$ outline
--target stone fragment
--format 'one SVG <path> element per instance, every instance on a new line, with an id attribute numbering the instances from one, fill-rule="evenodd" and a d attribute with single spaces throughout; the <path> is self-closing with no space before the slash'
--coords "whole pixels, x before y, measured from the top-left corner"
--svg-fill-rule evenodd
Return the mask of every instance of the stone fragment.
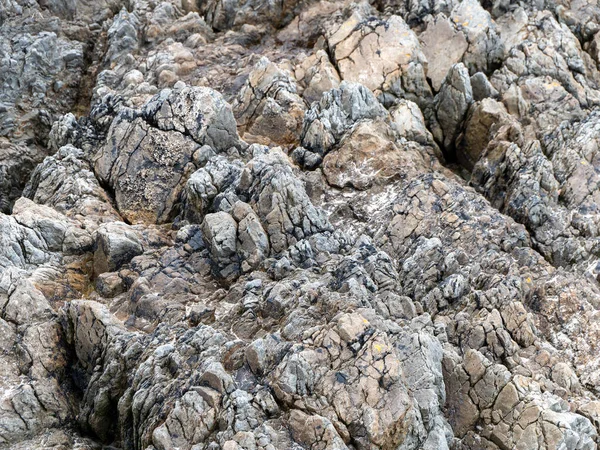
<path id="1" fill-rule="evenodd" d="M 237 251 L 242 261 L 242 270 L 245 272 L 257 268 L 262 261 L 268 257 L 270 250 L 269 238 L 263 228 L 259 218 L 248 204 L 239 201 L 234 204 L 232 213 L 234 218 L 238 223 L 238 246 Z"/>
<path id="2" fill-rule="evenodd" d="M 136 256 L 140 255 L 143 251 L 142 238 L 138 232 L 127 224 L 120 222 L 113 222 L 100 226 L 94 235 L 94 274 L 97 276 L 105 272 L 113 272 L 118 270 Z"/>
<path id="3" fill-rule="evenodd" d="M 469 169 L 473 168 L 483 153 L 491 135 L 504 127 L 511 126 L 512 139 L 517 140 L 520 132 L 520 126 L 508 115 L 504 106 L 500 103 L 490 98 L 486 98 L 480 102 L 474 103 L 470 109 L 465 120 L 465 130 L 457 144 L 457 157 L 460 163 Z"/>
<path id="4" fill-rule="evenodd" d="M 408 140 L 417 142 L 426 145 L 435 145 L 433 137 L 425 124 L 424 116 L 418 106 L 413 102 L 406 100 L 401 100 L 390 109 L 391 121 L 397 133 Z"/>
<path id="5" fill-rule="evenodd" d="M 302 134 L 302 145 L 309 150 L 323 156 L 332 148 L 355 123 L 367 119 L 374 119 L 386 116 L 386 111 L 369 90 L 362 85 L 343 81 L 338 89 L 333 89 L 325 93 L 321 100 L 312 106 L 305 116 Z"/>
<path id="6" fill-rule="evenodd" d="M 203 238 L 210 252 L 215 272 L 220 278 L 227 279 L 232 279 L 239 275 L 240 267 L 237 252 L 237 230 L 238 226 L 234 218 L 226 212 L 218 212 L 205 215 L 202 225 Z"/>
<path id="7" fill-rule="evenodd" d="M 318 50 L 315 54 L 306 58 L 296 67 L 295 76 L 304 88 L 302 96 L 309 106 L 315 101 L 319 101 L 324 93 L 339 86 L 341 80 L 336 68 L 331 63 L 327 54 L 324 50 Z"/>
<path id="8" fill-rule="evenodd" d="M 166 90 L 155 96 L 139 111 L 122 112 L 113 122 L 108 133 L 107 142 L 95 156 L 94 169 L 100 180 L 110 185 L 114 191 L 116 203 L 120 213 L 131 222 L 164 222 L 173 219 L 184 183 L 195 168 L 192 156 L 200 146 L 209 145 L 217 151 L 224 151 L 239 143 L 235 123 L 231 109 L 219 93 L 208 88 L 185 88 L 179 91 Z"/>
<path id="9" fill-rule="evenodd" d="M 498 91 L 492 86 L 485 74 L 481 72 L 478 72 L 473 75 L 470 78 L 473 94 L 474 101 L 480 101 L 486 98 L 494 98 L 499 95 Z"/>
<path id="10" fill-rule="evenodd" d="M 473 100 L 473 94 L 468 71 L 461 62 L 451 67 L 447 74 L 440 91 L 435 98 L 435 106 L 437 122 L 440 128 L 443 145 L 448 150 L 453 149 L 455 140 L 458 136 L 463 121 L 469 107 Z"/>
<path id="11" fill-rule="evenodd" d="M 358 189 L 366 189 L 376 182 L 383 182 L 395 176 L 407 162 L 405 153 L 394 143 L 395 139 L 393 131 L 385 121 L 368 121 L 357 124 L 349 134 L 343 138 L 337 149 L 328 153 L 323 160 L 323 172 L 329 184 L 338 187 L 352 186 Z"/>

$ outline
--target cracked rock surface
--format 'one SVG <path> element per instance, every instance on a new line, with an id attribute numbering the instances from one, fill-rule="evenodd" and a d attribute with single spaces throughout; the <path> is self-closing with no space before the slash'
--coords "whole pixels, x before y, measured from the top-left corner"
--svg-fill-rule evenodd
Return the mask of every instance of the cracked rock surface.
<path id="1" fill-rule="evenodd" d="M 600 8 L 596 1 L 368 0 L 281 1 L 235 0 L 101 0 L 95 2 L 0 0 L 0 450 L 103 450 L 594 450 L 600 443 Z"/>

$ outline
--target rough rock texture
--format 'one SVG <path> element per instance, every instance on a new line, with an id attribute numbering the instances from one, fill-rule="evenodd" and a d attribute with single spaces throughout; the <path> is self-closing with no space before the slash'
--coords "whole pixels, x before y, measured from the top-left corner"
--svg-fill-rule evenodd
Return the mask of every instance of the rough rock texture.
<path id="1" fill-rule="evenodd" d="M 105 145 L 100 148 L 94 158 L 94 169 L 100 181 L 108 184 L 114 193 L 116 205 L 125 218 L 131 222 L 149 221 L 162 222 L 172 218 L 184 181 L 195 168 L 194 154 L 205 144 L 218 152 L 226 151 L 238 144 L 238 137 L 231 108 L 217 92 L 208 88 L 192 88 L 186 87 L 179 91 L 164 90 L 152 98 L 139 110 L 123 109 L 113 121 L 107 134 Z"/>
<path id="2" fill-rule="evenodd" d="M 268 2 L 251 0 L 93 2 L 0 0 L 0 449 L 247 450 L 530 450 L 593 450 L 600 444 L 600 72 L 600 9 L 594 1 L 381 0 L 356 2 L 341 0 Z"/>
<path id="3" fill-rule="evenodd" d="M 267 59 L 262 57 L 250 74 L 245 86 L 241 90 L 239 96 L 233 106 L 239 127 L 242 131 L 244 140 L 251 143 L 257 142 L 266 145 L 292 145 L 298 143 L 305 109 L 304 102 L 297 94 L 297 89 L 295 80 Z"/>
<path id="4" fill-rule="evenodd" d="M 401 17 L 393 15 L 388 19 L 366 18 L 355 12 L 350 18 L 336 29 L 332 29 L 327 37 L 327 42 L 340 73 L 342 79 L 361 83 L 372 91 L 386 103 L 391 102 L 397 97 L 407 98 L 425 106 L 430 101 L 431 91 L 426 79 L 427 61 L 420 47 L 417 37 Z"/>

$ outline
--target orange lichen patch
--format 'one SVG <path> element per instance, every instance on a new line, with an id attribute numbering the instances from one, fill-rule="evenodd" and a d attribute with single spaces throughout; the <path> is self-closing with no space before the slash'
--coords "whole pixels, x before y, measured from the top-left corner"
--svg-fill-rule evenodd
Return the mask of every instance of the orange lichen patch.
<path id="1" fill-rule="evenodd" d="M 40 290 L 49 301 L 59 306 L 65 301 L 89 296 L 94 289 L 94 286 L 91 280 L 92 276 L 92 254 L 87 254 L 82 257 L 66 265 L 61 275 L 57 279 L 41 282 L 36 284 L 36 288 Z"/>
<path id="2" fill-rule="evenodd" d="M 126 216 L 130 223 L 135 224 L 143 223 L 147 224 L 151 224 L 155 222 L 156 218 L 154 213 L 150 211 L 144 211 L 141 207 L 137 210 L 126 210 Z"/>

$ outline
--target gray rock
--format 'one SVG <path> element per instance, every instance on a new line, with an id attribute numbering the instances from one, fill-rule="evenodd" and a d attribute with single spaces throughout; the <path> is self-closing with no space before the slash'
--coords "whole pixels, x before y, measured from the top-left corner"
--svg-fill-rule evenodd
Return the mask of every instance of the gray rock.
<path id="1" fill-rule="evenodd" d="M 365 119 L 375 119 L 386 115 L 385 110 L 372 93 L 363 85 L 343 81 L 339 88 L 333 89 L 325 93 L 320 101 L 312 106 L 306 113 L 302 133 L 302 144 L 306 149 L 324 156 L 342 137 L 355 123 Z"/>
<path id="2" fill-rule="evenodd" d="M 19 198 L 26 184 L 31 172 L 43 156 L 43 153 L 26 146 L 11 144 L 7 139 L 0 139 L 0 210 L 4 213 L 10 213 L 14 201 Z"/>
<path id="3" fill-rule="evenodd" d="M 276 254 L 280 253 L 295 242 L 320 232 L 333 230 L 324 211 L 314 206 L 307 194 L 301 181 L 294 176 L 291 166 L 283 153 L 275 149 L 263 154 L 259 154 L 252 159 L 243 171 L 238 189 L 248 195 L 248 202 L 255 211 L 269 237 L 271 251 Z"/>
<path id="4" fill-rule="evenodd" d="M 163 91 L 148 102 L 142 110 L 121 112 L 114 120 L 108 133 L 106 144 L 99 150 L 94 159 L 94 169 L 100 180 L 110 185 L 115 193 L 115 200 L 120 213 L 131 222 L 166 222 L 174 217 L 180 193 L 186 180 L 194 169 L 193 155 L 200 146 L 209 145 L 218 151 L 223 151 L 238 143 L 235 121 L 230 108 L 220 94 L 208 88 L 185 88 L 180 91 Z"/>
<path id="5" fill-rule="evenodd" d="M 238 237 L 239 243 L 237 251 L 242 261 L 242 270 L 245 272 L 258 267 L 261 262 L 268 257 L 270 250 L 269 237 L 263 228 L 259 218 L 248 204 L 238 201 L 233 206 L 232 215 L 238 223 Z"/>
<path id="6" fill-rule="evenodd" d="M 305 110 L 304 102 L 297 93 L 297 87 L 294 79 L 266 58 L 261 58 L 250 73 L 249 77 L 233 105 L 233 109 L 244 140 L 250 143 L 258 143 L 266 145 L 293 145 L 298 143 Z"/>
<path id="7" fill-rule="evenodd" d="M 440 139 L 447 150 L 452 150 L 454 146 L 454 142 L 458 135 L 465 115 L 470 105 L 473 101 L 473 94 L 468 72 L 464 65 L 460 63 L 451 67 L 445 78 L 439 93 L 435 97 L 435 104 L 436 118 L 440 128 L 441 134 Z"/>
<path id="8" fill-rule="evenodd" d="M 229 2 L 222 0 L 212 0 L 202 5 L 202 9 L 208 23 L 217 30 L 221 31 L 247 24 L 256 24 L 264 23 L 272 26 L 278 28 L 290 21 L 293 17 L 294 8 L 299 4 L 298 0 L 287 0 L 281 3 L 275 2 L 243 2 L 237 1 L 233 2 Z"/>
<path id="9" fill-rule="evenodd" d="M 473 92 L 473 99 L 476 101 L 480 101 L 486 98 L 493 98 L 498 96 L 498 92 L 491 84 L 483 72 L 478 72 L 470 77 L 471 84 Z"/>
<path id="10" fill-rule="evenodd" d="M 238 275 L 240 270 L 238 258 L 236 250 L 237 246 L 237 230 L 238 226 L 234 218 L 223 211 L 205 215 L 202 225 L 203 238 L 210 252 L 212 262 L 214 263 L 217 276 L 226 279 L 233 279 Z"/>
<path id="11" fill-rule="evenodd" d="M 61 148 L 54 156 L 48 157 L 34 170 L 22 194 L 37 203 L 49 206 L 80 222 L 90 231 L 94 231 L 101 223 L 119 220 L 121 219 L 112 204 L 109 196 L 100 185 L 89 164 L 85 159 L 85 153 L 81 150 L 69 145 Z"/>
<path id="12" fill-rule="evenodd" d="M 594 2 L 428 1 L 399 0 L 298 2 L 214 1 L 123 2 L 111 0 L 76 5 L 72 0 L 25 1 L 4 0 L 0 9 L 0 377 L 0 448 L 24 449 L 282 449 L 594 449 L 598 441 L 600 366 L 597 350 L 600 265 L 598 118 L 600 75 L 597 64 L 600 11 Z"/>
<path id="13" fill-rule="evenodd" d="M 165 90 L 153 98 L 143 107 L 142 114 L 144 119 L 162 131 L 177 131 L 184 135 L 188 135 L 196 142 L 201 145 L 209 145 L 219 153 L 238 145 L 239 141 L 236 128 L 236 124 L 231 107 L 217 91 L 204 87 L 185 87 L 180 90 Z"/>
<path id="14" fill-rule="evenodd" d="M 210 159 L 205 166 L 193 173 L 187 181 L 184 192 L 186 200 L 185 205 L 185 214 L 188 220 L 199 223 L 207 212 L 214 210 L 214 202 L 218 195 L 227 192 L 233 192 L 238 183 L 242 170 L 242 164 L 238 163 L 232 163 L 224 157 L 219 155 Z"/>
<path id="15" fill-rule="evenodd" d="M 99 227 L 94 234 L 94 273 L 96 276 L 106 272 L 113 272 L 119 269 L 133 258 L 139 255 L 143 252 L 142 239 L 141 235 L 125 223 L 119 222 L 112 222 Z"/>

